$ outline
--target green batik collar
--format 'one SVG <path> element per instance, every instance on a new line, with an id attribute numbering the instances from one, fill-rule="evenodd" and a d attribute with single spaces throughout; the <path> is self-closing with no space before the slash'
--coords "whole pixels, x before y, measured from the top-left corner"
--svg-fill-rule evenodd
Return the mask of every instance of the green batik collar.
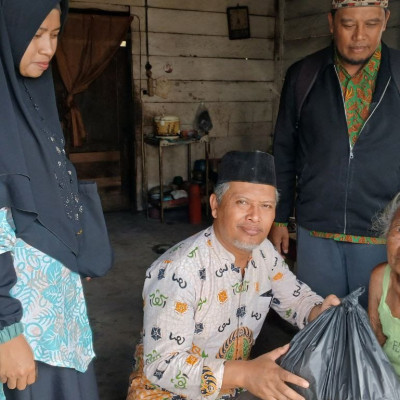
<path id="1" fill-rule="evenodd" d="M 359 72 L 363 71 L 373 79 L 375 80 L 380 67 L 381 59 L 381 52 L 382 46 L 380 43 L 374 53 L 369 60 Z M 334 61 L 336 68 L 338 68 L 346 75 L 346 80 L 351 78 L 351 77 L 343 66 L 335 46 L 334 53 L 335 51 L 334 57 Z"/>

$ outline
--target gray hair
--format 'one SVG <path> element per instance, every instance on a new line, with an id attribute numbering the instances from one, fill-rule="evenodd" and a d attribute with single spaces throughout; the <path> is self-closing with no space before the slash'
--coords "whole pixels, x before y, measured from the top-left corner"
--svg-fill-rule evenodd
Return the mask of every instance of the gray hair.
<path id="1" fill-rule="evenodd" d="M 217 184 L 214 189 L 214 194 L 216 195 L 217 203 L 220 204 L 224 195 L 228 190 L 230 186 L 230 183 L 228 182 L 223 182 L 225 183 Z M 279 199 L 279 194 L 277 190 L 276 191 L 276 203 L 278 203 Z"/>
<path id="2" fill-rule="evenodd" d="M 385 208 L 384 210 L 379 213 L 374 217 L 372 225 L 372 229 L 376 232 L 382 237 L 386 238 L 389 232 L 392 223 L 397 212 L 400 208 L 400 191 L 390 202 Z"/>
<path id="3" fill-rule="evenodd" d="M 224 195 L 228 190 L 230 186 L 229 182 L 223 182 L 225 183 L 217 184 L 214 189 L 214 193 L 216 197 L 218 205 L 219 204 L 220 204 Z"/>

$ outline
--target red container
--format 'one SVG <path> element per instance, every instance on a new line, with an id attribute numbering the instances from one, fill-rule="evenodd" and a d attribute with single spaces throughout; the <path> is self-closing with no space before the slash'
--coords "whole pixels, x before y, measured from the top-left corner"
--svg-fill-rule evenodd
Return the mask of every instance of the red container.
<path id="1" fill-rule="evenodd" d="M 197 184 L 191 183 L 189 189 L 189 220 L 191 224 L 199 224 L 202 222 L 201 201 L 201 197 L 200 186 Z"/>

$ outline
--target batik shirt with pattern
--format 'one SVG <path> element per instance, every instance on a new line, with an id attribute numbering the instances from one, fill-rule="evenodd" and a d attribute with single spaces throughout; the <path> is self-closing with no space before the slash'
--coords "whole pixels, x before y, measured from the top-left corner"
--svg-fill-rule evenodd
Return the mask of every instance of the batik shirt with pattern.
<path id="1" fill-rule="evenodd" d="M 363 126 L 369 115 L 369 110 L 375 88 L 377 76 L 379 70 L 381 59 L 381 45 L 379 45 L 373 55 L 363 68 L 354 75 L 350 75 L 342 64 L 337 54 L 335 57 L 335 64 L 342 90 L 345 105 L 350 147 L 353 148 L 361 132 Z"/>
<path id="2" fill-rule="evenodd" d="M 72 368 L 80 372 L 85 372 L 94 355 L 92 343 L 92 334 L 88 319 L 81 281 L 79 275 L 71 271 L 56 260 L 29 245 L 15 236 L 15 229 L 10 208 L 0 208 L 0 253 L 11 252 L 17 276 L 17 282 L 9 293 L 21 302 L 23 311 L 22 322 L 24 330 L 23 334 L 33 351 L 35 360 L 54 366 Z M 2 386 L 0 383 L 0 400 L 5 400 Z"/>
<path id="3" fill-rule="evenodd" d="M 315 305 L 322 302 L 322 298 L 314 293 L 307 285 L 297 280 L 284 261 L 267 239 L 255 249 L 243 275 L 235 265 L 235 258 L 218 241 L 212 227 L 178 244 L 161 257 L 148 269 L 143 291 L 144 307 L 144 376 L 139 372 L 131 385 L 129 399 L 205 399 L 232 398 L 236 391 L 226 394 L 220 393 L 223 377 L 225 360 L 247 359 L 253 344 L 271 307 L 284 319 L 301 328 L 305 325 L 310 311 Z"/>

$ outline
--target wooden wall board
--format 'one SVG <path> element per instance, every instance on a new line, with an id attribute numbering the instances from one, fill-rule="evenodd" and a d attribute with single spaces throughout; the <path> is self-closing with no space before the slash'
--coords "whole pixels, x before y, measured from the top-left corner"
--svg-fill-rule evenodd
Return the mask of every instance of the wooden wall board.
<path id="1" fill-rule="evenodd" d="M 121 179 L 118 177 L 105 177 L 103 178 L 96 178 L 95 181 L 99 189 L 106 188 L 109 190 L 113 187 L 118 190 L 121 186 Z"/>
<path id="2" fill-rule="evenodd" d="M 201 81 L 174 81 L 169 93 L 168 98 L 169 102 L 176 102 L 225 101 L 270 101 L 272 94 L 272 83 L 268 82 L 225 82 L 217 81 L 213 82 Z M 149 97 L 145 96 L 143 101 L 148 102 L 165 102 L 165 100 L 158 96 Z M 145 82 L 143 82 L 141 87 L 145 87 Z M 138 84 L 136 79 L 133 84 Z"/>
<path id="3" fill-rule="evenodd" d="M 240 136 L 230 137 L 228 141 L 224 138 L 218 138 L 213 141 L 212 145 L 212 149 L 214 158 L 219 158 L 227 152 L 232 150 L 236 150 L 240 149 L 244 151 L 253 151 L 257 150 L 264 151 L 270 151 L 271 149 L 272 140 L 270 132 L 260 133 L 258 136 L 253 136 L 251 141 L 247 136 Z"/>
<path id="4" fill-rule="evenodd" d="M 317 51 L 327 46 L 331 43 L 331 36 L 323 36 L 316 38 L 306 38 L 298 40 L 288 41 L 285 42 L 285 62 L 287 65 L 287 62 L 291 63 L 307 55 Z"/>
<path id="5" fill-rule="evenodd" d="M 212 36 L 228 36 L 228 24 L 227 17 L 225 12 L 206 12 L 195 10 L 160 8 L 148 8 L 148 18 L 149 32 L 176 33 L 181 33 Z M 274 31 L 275 17 L 268 15 L 257 15 L 249 14 L 251 38 L 274 38 Z M 102 8 L 106 7 L 109 9 L 115 8 L 127 10 L 126 7 L 119 5 L 102 4 L 101 2 L 91 3 L 75 1 L 74 5 L 78 7 L 95 8 Z M 141 32 L 146 30 L 145 19 L 145 7 L 131 7 L 131 14 L 137 16 L 140 20 L 136 30 L 140 28 Z"/>
<path id="6" fill-rule="evenodd" d="M 87 9 L 97 9 L 105 11 L 122 12 L 124 12 L 129 13 L 130 9 L 128 4 L 125 5 L 121 3 L 119 4 L 111 4 L 102 2 L 98 0 L 94 1 L 70 1 L 69 6 L 70 8 Z"/>
<path id="7" fill-rule="evenodd" d="M 171 84 L 167 99 L 156 96 L 151 97 L 142 93 L 147 84 L 145 77 L 146 49 L 144 0 L 72 0 L 73 6 L 84 8 L 98 8 L 110 11 L 125 11 L 129 9 L 134 18 L 131 26 L 133 90 L 136 101 L 137 124 L 135 130 L 136 144 L 136 170 L 137 200 L 140 210 L 142 193 L 142 157 L 141 134 L 153 132 L 152 116 L 162 113 L 177 115 L 181 118 L 181 129 L 193 127 L 193 120 L 200 102 L 204 101 L 209 109 L 214 126 L 210 134 L 212 140 L 211 157 L 221 157 L 225 151 L 237 149 L 252 150 L 269 150 L 271 142 L 272 118 L 272 101 L 277 98 L 274 92 L 275 0 L 246 0 L 250 12 L 251 38 L 244 40 L 229 40 L 226 11 L 227 6 L 236 6 L 238 2 L 231 0 L 184 0 L 148 0 L 149 40 L 149 57 L 154 78 L 167 77 Z M 165 166 L 165 179 L 166 183 L 186 169 L 186 153 L 182 148 L 168 149 L 172 161 Z M 157 149 L 146 145 L 151 174 L 148 178 L 150 184 L 158 184 L 158 164 Z M 193 148 L 193 157 L 203 157 L 204 151 L 201 145 Z M 166 74 L 163 67 L 168 62 L 174 67 L 172 74 Z"/>
<path id="8" fill-rule="evenodd" d="M 228 129 L 228 135 L 229 139 L 232 137 L 240 136 L 240 137 L 244 136 L 251 140 L 254 137 L 258 137 L 258 136 L 267 134 L 267 133 L 271 132 L 271 122 L 241 122 L 237 123 L 233 122 L 229 122 Z"/>
<path id="9" fill-rule="evenodd" d="M 271 112 L 272 106 L 272 102 L 209 102 L 205 103 L 211 118 L 214 125 L 216 124 L 248 122 L 271 122 L 272 116 Z M 200 104 L 199 102 L 189 103 L 190 102 L 176 103 L 165 102 L 167 103 L 149 103 L 145 104 L 146 110 L 144 117 L 144 125 L 148 126 L 152 126 L 153 122 L 153 117 L 157 115 L 175 115 L 179 116 L 181 124 L 188 126 L 192 125 Z"/>
<path id="10" fill-rule="evenodd" d="M 331 0 L 285 0 L 285 19 L 288 20 L 292 19 L 296 19 L 300 17 L 322 14 L 326 15 L 330 11 L 331 5 Z"/>
<path id="11" fill-rule="evenodd" d="M 210 107 L 219 120 L 233 123 L 242 122 L 258 122 L 271 121 L 272 113 L 271 115 L 272 106 L 270 101 L 259 101 L 255 102 L 243 102 L 227 103 L 223 102 L 215 103 L 211 103 Z"/>
<path id="12" fill-rule="evenodd" d="M 163 161 L 163 167 L 164 184 L 170 184 L 174 176 L 181 176 L 185 179 L 187 179 L 187 146 L 171 146 L 163 150 L 164 154 Z M 148 187 L 151 188 L 159 185 L 158 164 L 158 148 L 150 145 L 145 145 L 146 147 L 147 173 L 148 183 Z M 205 148 L 199 144 L 195 146 L 200 146 L 204 149 Z"/>
<path id="13" fill-rule="evenodd" d="M 149 48 L 152 56 L 185 56 L 198 57 L 221 58 L 238 58 L 261 59 L 273 59 L 273 53 L 274 43 L 273 39 L 265 39 L 253 38 L 242 40 L 230 40 L 225 36 L 215 36 L 213 37 L 202 35 L 174 34 L 153 32 L 149 34 Z M 133 32 L 134 39 L 132 51 L 134 55 L 145 54 L 145 33 Z"/>
<path id="14" fill-rule="evenodd" d="M 329 28 L 328 19 L 326 15 L 321 15 L 319 14 L 310 16 L 302 17 L 285 21 L 285 30 L 284 37 L 285 41 L 288 40 L 293 40 L 303 38 L 317 37 L 329 35 Z"/>
<path id="15" fill-rule="evenodd" d="M 148 11 L 148 28 L 149 32 L 177 33 L 184 33 L 197 35 L 228 36 L 228 22 L 225 14 L 219 13 L 206 13 L 197 11 L 175 10 L 150 8 Z M 250 29 L 252 37 L 267 38 L 272 38 L 274 35 L 274 17 L 262 16 L 250 16 Z M 141 29 L 145 29 L 144 24 Z"/>
<path id="16" fill-rule="evenodd" d="M 234 7 L 238 4 L 238 0 L 217 0 L 219 1 L 211 0 L 185 0 L 184 5 L 181 0 L 149 0 L 148 3 L 149 7 L 174 9 L 178 10 L 182 9 L 191 10 L 211 12 L 218 12 L 225 13 L 227 7 Z M 246 2 L 240 5 L 245 5 L 249 7 L 249 13 L 252 15 L 263 15 L 274 16 L 275 12 L 274 3 L 270 1 L 250 0 L 246 0 Z M 132 6 L 144 6 L 144 0 L 132 0 Z"/>
<path id="17" fill-rule="evenodd" d="M 77 163 L 100 162 L 111 162 L 120 160 L 120 151 L 108 151 L 106 152 L 96 152 L 74 153 L 70 153 L 69 158 L 73 163 Z"/>
<path id="18" fill-rule="evenodd" d="M 257 60 L 210 58 L 190 57 L 179 57 L 153 56 L 150 61 L 152 65 L 152 74 L 153 78 L 164 77 L 171 81 L 189 80 L 194 81 L 272 81 L 274 72 L 274 62 L 271 60 Z M 146 79 L 146 71 L 143 64 L 141 67 L 138 62 L 134 64 L 134 76 L 137 78 Z M 164 67 L 169 63 L 174 70 L 170 73 L 166 73 Z"/>
<path id="19" fill-rule="evenodd" d="M 74 6 L 77 4 L 81 4 L 85 3 L 90 4 L 92 3 L 96 5 L 105 6 L 105 5 L 110 6 L 118 6 L 116 7 L 123 6 L 128 6 L 128 7 L 132 5 L 132 0 L 81 0 L 71 0 L 70 3 L 70 7 Z"/>
<path id="20" fill-rule="evenodd" d="M 136 22 L 134 19 L 135 25 L 135 30 L 139 30 L 144 31 L 146 30 L 145 17 L 145 8 L 143 7 L 131 7 L 130 11 L 131 15 L 137 18 Z"/>

